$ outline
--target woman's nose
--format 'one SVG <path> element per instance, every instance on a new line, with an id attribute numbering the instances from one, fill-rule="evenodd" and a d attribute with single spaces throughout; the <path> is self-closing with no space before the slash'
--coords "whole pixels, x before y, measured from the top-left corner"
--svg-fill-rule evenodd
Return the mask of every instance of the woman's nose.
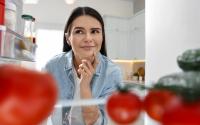
<path id="1" fill-rule="evenodd" d="M 90 33 L 86 33 L 85 40 L 90 41 L 92 40 L 92 34 Z"/>

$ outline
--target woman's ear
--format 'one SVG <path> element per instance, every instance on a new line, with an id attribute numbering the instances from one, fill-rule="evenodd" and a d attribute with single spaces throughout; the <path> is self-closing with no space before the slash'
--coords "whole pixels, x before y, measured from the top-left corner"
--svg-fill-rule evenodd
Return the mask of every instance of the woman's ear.
<path id="1" fill-rule="evenodd" d="M 71 44 L 69 40 L 69 34 L 67 33 L 65 33 L 65 37 L 67 42 L 70 47 L 71 45 Z"/>

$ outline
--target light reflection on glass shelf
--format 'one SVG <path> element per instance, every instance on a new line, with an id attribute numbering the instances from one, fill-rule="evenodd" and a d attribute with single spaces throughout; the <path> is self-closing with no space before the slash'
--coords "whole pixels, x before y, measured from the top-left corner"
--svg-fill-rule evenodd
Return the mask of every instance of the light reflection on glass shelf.
<path id="1" fill-rule="evenodd" d="M 77 106 L 83 106 L 98 105 L 102 105 L 106 103 L 106 99 L 90 99 L 88 100 L 63 100 L 58 102 L 55 107 L 62 107 Z"/>
<path id="2" fill-rule="evenodd" d="M 89 100 L 77 100 L 79 101 L 73 100 L 67 100 L 59 101 L 55 106 L 55 108 L 51 115 L 42 123 L 39 125 L 63 125 L 62 121 L 63 119 L 63 109 L 66 108 L 74 106 L 72 107 L 75 108 L 80 108 L 82 106 L 88 106 L 97 105 L 101 105 L 105 106 L 106 104 L 106 99 L 91 99 Z M 144 114 L 142 111 L 138 119 L 134 124 L 135 125 L 144 125 Z M 116 123 L 115 123 L 111 120 L 107 114 L 107 113 L 105 110 L 107 121 L 108 119 L 107 124 L 103 124 L 106 125 L 116 125 Z M 73 123 L 72 125 L 74 125 Z M 130 125 L 132 125 L 131 123 Z"/>

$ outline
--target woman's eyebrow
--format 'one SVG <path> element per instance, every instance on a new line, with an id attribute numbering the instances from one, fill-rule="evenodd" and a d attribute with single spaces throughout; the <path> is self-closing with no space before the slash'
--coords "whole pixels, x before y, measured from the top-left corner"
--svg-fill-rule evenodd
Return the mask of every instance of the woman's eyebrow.
<path id="1" fill-rule="evenodd" d="M 90 28 L 93 30 L 103 30 L 100 28 Z"/>
<path id="2" fill-rule="evenodd" d="M 102 29 L 98 27 L 93 27 L 95 28 L 91 28 L 91 30 L 102 30 Z M 86 28 L 82 27 L 76 27 L 73 29 L 80 29 L 84 30 Z"/>
<path id="3" fill-rule="evenodd" d="M 73 29 L 85 29 L 82 27 L 76 27 Z"/>

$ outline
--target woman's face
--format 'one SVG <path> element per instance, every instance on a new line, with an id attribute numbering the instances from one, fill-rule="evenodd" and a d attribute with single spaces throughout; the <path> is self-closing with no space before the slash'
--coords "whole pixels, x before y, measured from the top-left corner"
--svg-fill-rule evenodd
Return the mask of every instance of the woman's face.
<path id="1" fill-rule="evenodd" d="M 102 30 L 102 28 L 100 22 L 94 18 L 90 16 L 89 16 L 84 15 L 77 18 L 72 22 L 71 31 L 71 32 L 68 38 L 68 44 L 70 44 L 74 53 L 75 58 L 80 60 L 85 59 L 92 60 L 94 56 L 93 55 L 100 51 L 103 39 Z"/>

